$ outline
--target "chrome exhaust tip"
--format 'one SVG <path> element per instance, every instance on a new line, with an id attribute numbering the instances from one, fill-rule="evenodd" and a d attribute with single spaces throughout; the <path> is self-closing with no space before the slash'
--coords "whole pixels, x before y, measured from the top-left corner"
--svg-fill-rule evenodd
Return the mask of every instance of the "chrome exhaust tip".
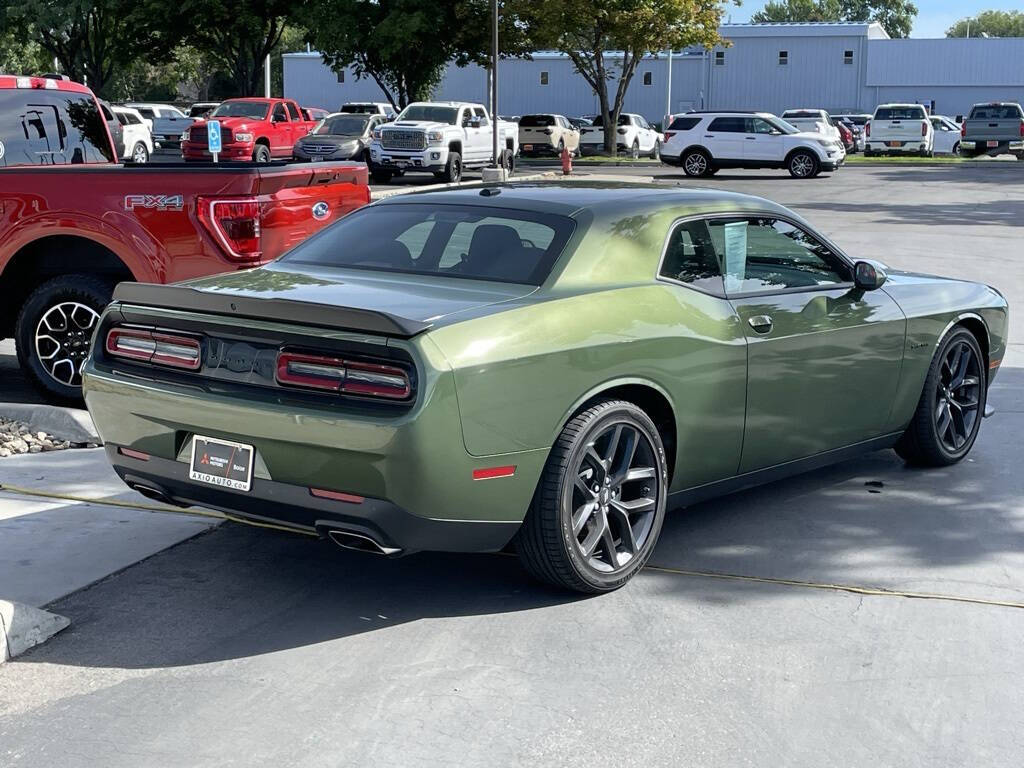
<path id="1" fill-rule="evenodd" d="M 398 548 L 384 546 L 367 535 L 334 529 L 327 532 L 327 537 L 343 549 L 360 551 L 385 556 L 395 556 L 400 554 L 402 550 Z"/>

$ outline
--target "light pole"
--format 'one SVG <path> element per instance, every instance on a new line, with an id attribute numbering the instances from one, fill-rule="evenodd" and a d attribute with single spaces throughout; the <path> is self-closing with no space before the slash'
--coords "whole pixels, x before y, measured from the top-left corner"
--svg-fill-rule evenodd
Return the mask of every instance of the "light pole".
<path id="1" fill-rule="evenodd" d="M 663 129 L 667 129 L 667 124 L 668 116 L 672 114 L 672 73 L 673 51 L 669 46 L 667 58 L 666 96 L 666 108 Z"/>
<path id="2" fill-rule="evenodd" d="M 492 167 L 499 168 L 498 155 L 499 142 L 498 125 L 498 48 L 499 44 L 498 33 L 499 22 L 498 11 L 498 0 L 491 0 L 492 22 L 491 101 L 490 115 L 492 124 Z"/>

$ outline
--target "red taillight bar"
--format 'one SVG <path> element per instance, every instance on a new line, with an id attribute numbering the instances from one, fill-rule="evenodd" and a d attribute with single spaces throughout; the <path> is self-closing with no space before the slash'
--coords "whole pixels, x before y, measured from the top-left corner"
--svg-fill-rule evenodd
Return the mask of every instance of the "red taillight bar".
<path id="1" fill-rule="evenodd" d="M 407 399 L 411 394 L 411 383 L 406 370 L 396 366 L 325 356 L 286 352 L 280 352 L 277 359 L 276 381 L 281 385 L 338 392 L 348 394 L 399 400 Z"/>
<path id="2" fill-rule="evenodd" d="M 217 241 L 231 260 L 249 262 L 258 261 L 262 258 L 261 241 L 261 205 L 257 198 L 214 199 L 200 196 L 197 200 L 197 216 L 206 229 Z"/>
<path id="3" fill-rule="evenodd" d="M 108 332 L 105 343 L 106 352 L 111 356 L 130 359 L 188 370 L 198 370 L 201 366 L 201 347 L 198 339 L 191 337 L 172 334 L 157 330 L 133 328 L 113 328 Z"/>

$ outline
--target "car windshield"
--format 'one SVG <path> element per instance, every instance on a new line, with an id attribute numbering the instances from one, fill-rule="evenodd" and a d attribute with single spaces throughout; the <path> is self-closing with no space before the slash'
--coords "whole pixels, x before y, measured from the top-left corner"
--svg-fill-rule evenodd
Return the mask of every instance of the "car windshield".
<path id="1" fill-rule="evenodd" d="M 877 109 L 873 119 L 877 120 L 923 120 L 927 118 L 924 108 L 920 106 L 908 106 L 906 107 L 886 107 Z"/>
<path id="2" fill-rule="evenodd" d="M 463 205 L 433 205 L 400 203 L 370 206 L 356 211 L 306 241 L 282 257 L 282 261 L 379 272 L 393 272 L 538 285 L 544 281 L 576 226 L 571 218 L 555 215 Z"/>
<path id="3" fill-rule="evenodd" d="M 426 105 L 410 105 L 398 117 L 398 121 L 418 121 L 444 123 L 455 125 L 458 117 L 458 108 L 453 107 Z"/>
<path id="4" fill-rule="evenodd" d="M 1015 105 L 987 105 L 973 107 L 968 119 L 978 119 L 1001 120 L 1020 119 L 1024 116 L 1019 106 Z"/>
<path id="5" fill-rule="evenodd" d="M 551 115 L 526 115 L 519 119 L 519 125 L 522 127 L 547 127 L 555 125 L 555 118 Z"/>
<path id="6" fill-rule="evenodd" d="M 343 116 L 333 116 L 325 118 L 313 132 L 318 135 L 363 135 L 370 117 L 365 116 L 345 115 Z"/>
<path id="7" fill-rule="evenodd" d="M 210 116 L 214 118 L 223 117 L 245 117 L 257 119 L 265 119 L 269 106 L 268 102 L 252 101 L 231 101 L 223 103 L 213 110 Z"/>

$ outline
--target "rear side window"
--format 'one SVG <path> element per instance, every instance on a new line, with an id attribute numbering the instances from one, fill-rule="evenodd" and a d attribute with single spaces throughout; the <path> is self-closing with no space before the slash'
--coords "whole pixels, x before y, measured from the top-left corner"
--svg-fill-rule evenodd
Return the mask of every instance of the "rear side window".
<path id="1" fill-rule="evenodd" d="M 0 166 L 80 164 L 110 162 L 114 161 L 105 123 L 93 97 L 87 94 L 57 91 L 13 89 L 0 91 L 0 144 L 3 148 L 0 158 Z"/>
<path id="2" fill-rule="evenodd" d="M 401 203 L 360 209 L 317 234 L 282 257 L 283 261 L 380 272 L 393 272 L 540 285 L 546 278 L 573 231 L 576 223 L 567 217 L 523 211 L 472 206 L 407 204 Z"/>
<path id="3" fill-rule="evenodd" d="M 1015 119 L 1024 118 L 1024 114 L 1018 105 L 985 105 L 983 106 L 976 106 L 972 108 L 969 119 L 988 119 L 992 120 L 1007 119 Z"/>
<path id="4" fill-rule="evenodd" d="M 287 108 L 291 119 L 297 121 L 302 119 L 302 117 L 299 110 L 293 102 L 287 102 Z"/>
<path id="5" fill-rule="evenodd" d="M 924 120 L 928 118 L 923 107 L 919 106 L 909 106 L 907 107 L 888 107 L 878 108 L 874 116 L 874 120 Z"/>
<path id="6" fill-rule="evenodd" d="M 553 126 L 555 123 L 554 117 L 550 115 L 525 115 L 520 119 L 519 124 L 522 127 L 544 127 Z"/>
<path id="7" fill-rule="evenodd" d="M 746 118 L 742 117 L 718 117 L 713 120 L 708 130 L 726 133 L 744 133 L 746 129 Z"/>
<path id="8" fill-rule="evenodd" d="M 688 131 L 692 129 L 700 123 L 701 118 L 697 117 L 675 117 L 672 121 L 668 129 L 674 131 Z"/>
<path id="9" fill-rule="evenodd" d="M 719 294 L 723 293 L 723 280 L 720 264 L 705 221 L 693 221 L 677 225 L 670 236 L 659 275 L 668 279 L 688 284 L 705 291 Z"/>

